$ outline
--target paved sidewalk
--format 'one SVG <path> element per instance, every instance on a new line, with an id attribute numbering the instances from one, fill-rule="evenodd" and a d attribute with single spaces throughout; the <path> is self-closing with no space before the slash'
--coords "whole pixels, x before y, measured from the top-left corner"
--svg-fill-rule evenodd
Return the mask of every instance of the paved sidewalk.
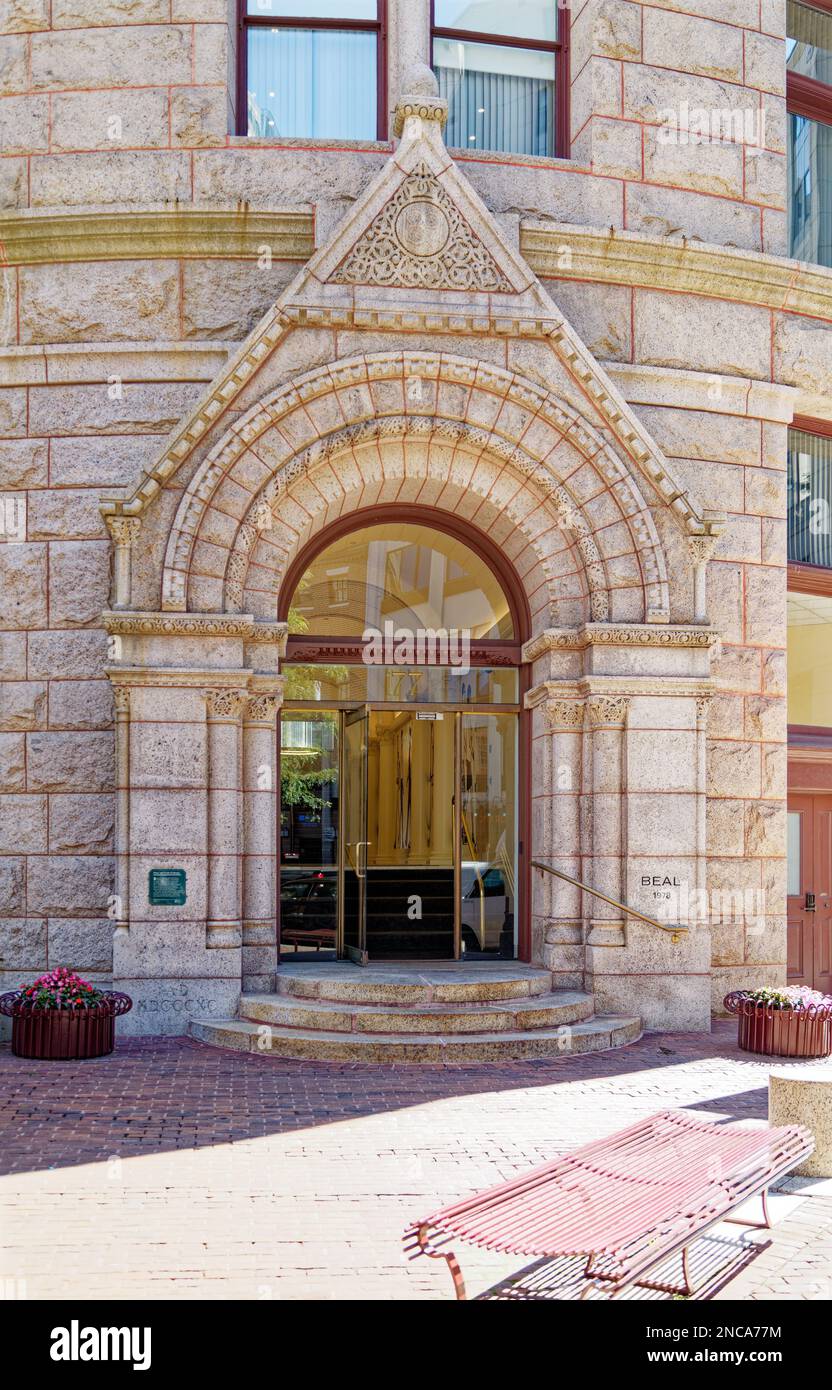
<path id="1" fill-rule="evenodd" d="M 571 1058 L 478 1067 L 375 1066 L 293 1062 L 208 1048 L 187 1039 L 146 1039 L 122 1043 L 111 1058 L 79 1063 L 31 1063 L 0 1047 L 0 1247 L 5 1287 L 27 1297 L 411 1299 L 452 1297 L 445 1263 L 401 1258 L 400 1235 L 409 1218 L 661 1109 L 678 1106 L 716 1117 L 766 1119 L 768 1062 L 756 1062 L 735 1048 L 736 1023 L 719 1023 L 711 1035 L 651 1035 L 623 1050 Z M 832 1194 L 777 1198 L 772 1243 L 716 1296 L 730 1298 L 832 1298 Z M 518 1265 L 471 1251 L 463 1261 L 472 1295 Z"/>

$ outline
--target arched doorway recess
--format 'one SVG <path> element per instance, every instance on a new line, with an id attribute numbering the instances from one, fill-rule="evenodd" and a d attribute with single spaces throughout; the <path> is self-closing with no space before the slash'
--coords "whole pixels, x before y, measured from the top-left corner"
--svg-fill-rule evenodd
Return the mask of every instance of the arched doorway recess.
<path id="1" fill-rule="evenodd" d="M 475 527 L 428 507 L 391 505 L 355 512 L 321 532 L 298 556 L 281 582 L 278 616 L 289 626 L 280 742 L 279 933 L 283 959 L 423 960 L 527 958 L 526 828 L 522 645 L 531 631 L 528 600 L 511 566 Z"/>

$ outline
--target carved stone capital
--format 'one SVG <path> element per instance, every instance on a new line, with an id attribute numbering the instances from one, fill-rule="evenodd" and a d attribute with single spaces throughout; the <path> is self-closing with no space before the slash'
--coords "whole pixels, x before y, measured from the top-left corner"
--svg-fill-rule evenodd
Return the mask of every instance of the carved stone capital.
<path id="1" fill-rule="evenodd" d="M 107 515 L 105 520 L 109 533 L 115 545 L 120 546 L 132 544 L 138 537 L 141 527 L 141 519 L 136 517 L 114 516 Z"/>
<path id="2" fill-rule="evenodd" d="M 263 723 L 273 725 L 282 702 L 281 698 L 276 694 L 266 694 L 260 693 L 248 697 L 246 717 L 247 722 Z"/>
<path id="3" fill-rule="evenodd" d="M 413 116 L 423 121 L 438 123 L 441 130 L 446 125 L 448 114 L 448 102 L 438 97 L 425 97 L 413 94 L 403 96 L 396 105 L 394 113 L 393 131 L 396 138 L 401 138 L 404 132 L 406 121 Z"/>
<path id="4" fill-rule="evenodd" d="M 590 724 L 594 728 L 607 727 L 623 727 L 626 721 L 630 700 L 625 696 L 606 696 L 604 697 L 594 697 L 588 701 L 586 706 Z"/>
<path id="5" fill-rule="evenodd" d="M 584 716 L 584 703 L 579 700 L 552 699 L 546 701 L 543 707 L 547 724 L 551 730 L 578 732 L 583 728 Z"/>
<path id="6" fill-rule="evenodd" d="M 704 564 L 710 560 L 719 537 L 713 533 L 708 535 L 694 536 L 688 536 L 688 548 L 691 562 L 694 567 Z"/>
<path id="7" fill-rule="evenodd" d="M 130 692 L 129 688 L 122 686 L 114 686 L 114 697 L 116 715 L 129 716 L 130 710 Z"/>
<path id="8" fill-rule="evenodd" d="M 206 706 L 209 719 L 220 720 L 234 720 L 239 718 L 243 711 L 246 700 L 246 693 L 233 689 L 206 690 Z"/>

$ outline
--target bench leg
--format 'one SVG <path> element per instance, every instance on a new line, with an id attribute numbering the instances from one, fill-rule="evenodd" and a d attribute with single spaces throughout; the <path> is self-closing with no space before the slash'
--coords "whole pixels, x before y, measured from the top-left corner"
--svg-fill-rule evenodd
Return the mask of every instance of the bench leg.
<path id="1" fill-rule="evenodd" d="M 431 1246 L 428 1236 L 428 1226 L 421 1226 L 417 1233 L 417 1239 L 421 1252 L 430 1258 L 446 1260 L 453 1282 L 457 1301 L 467 1301 L 467 1297 L 463 1275 L 457 1258 L 453 1252 L 437 1250 Z"/>
<path id="2" fill-rule="evenodd" d="M 727 1217 L 723 1218 L 727 1223 L 738 1224 L 754 1229 L 770 1229 L 771 1225 L 767 1201 L 768 1193 L 768 1189 L 764 1189 L 760 1195 L 761 1197 L 763 1220 L 755 1222 L 743 1218 L 731 1217 Z"/>
<path id="3" fill-rule="evenodd" d="M 691 1282 L 688 1261 L 688 1246 L 681 1250 L 683 1283 L 677 1284 L 641 1278 L 635 1281 L 637 1286 L 661 1292 L 689 1297 L 695 1293 L 695 1288 Z M 588 1259 L 584 1272 L 585 1278 L 617 1283 L 615 1276 L 592 1270 L 594 1252 Z M 602 1284 L 587 1284 L 579 1298 L 585 1299 L 594 1288 L 601 1292 Z M 610 1296 L 614 1298 L 620 1289 L 616 1289 Z M 626 1283 L 619 1288 L 626 1287 Z"/>

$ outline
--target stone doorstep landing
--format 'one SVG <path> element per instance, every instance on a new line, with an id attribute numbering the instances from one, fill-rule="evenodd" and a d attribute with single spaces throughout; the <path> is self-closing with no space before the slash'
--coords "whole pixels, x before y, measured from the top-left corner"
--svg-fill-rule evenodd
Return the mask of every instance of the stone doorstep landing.
<path id="1" fill-rule="evenodd" d="M 344 963 L 280 967 L 275 994 L 242 995 L 237 1020 L 195 1019 L 188 1026 L 191 1037 L 212 1045 L 288 1058 L 350 1062 L 495 1062 L 605 1050 L 637 1040 L 641 1034 L 640 1018 L 595 1016 L 593 996 L 579 991 L 553 990 L 551 972 L 526 965 L 480 966 L 458 964 L 421 966 L 379 965 L 363 968 Z"/>

